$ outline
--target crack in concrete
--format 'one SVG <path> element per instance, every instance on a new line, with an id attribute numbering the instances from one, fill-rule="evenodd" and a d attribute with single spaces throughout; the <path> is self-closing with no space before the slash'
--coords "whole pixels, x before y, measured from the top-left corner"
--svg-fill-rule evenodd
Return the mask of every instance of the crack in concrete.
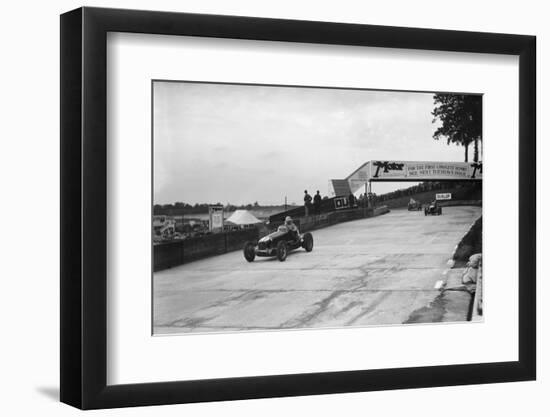
<path id="1" fill-rule="evenodd" d="M 312 321 L 318 316 L 327 310 L 330 304 L 337 298 L 348 291 L 336 290 L 338 291 L 333 291 L 330 295 L 319 301 L 315 303 L 311 306 L 312 308 L 307 310 L 296 317 L 285 322 L 279 327 L 283 328 L 290 328 L 301 327 L 305 326 Z"/>
<path id="2" fill-rule="evenodd" d="M 222 307 L 226 307 L 235 303 L 253 301 L 258 299 L 265 298 L 261 290 L 248 290 L 243 293 L 232 297 L 226 298 L 198 309 L 189 314 L 187 318 L 181 318 L 168 323 L 155 323 L 155 326 L 164 327 L 177 327 L 182 328 L 186 327 L 190 328 L 197 327 L 217 317 L 215 314 L 207 317 L 203 316 L 201 318 L 200 314 L 208 312 L 210 310 Z"/>
<path id="3" fill-rule="evenodd" d="M 391 295 L 391 291 L 386 291 L 388 292 L 383 292 L 380 296 L 367 307 L 364 309 L 358 314 L 353 318 L 347 321 L 347 322 L 343 325 L 348 326 L 352 325 L 361 318 L 374 311 L 379 305 L 379 304 Z"/>
<path id="4" fill-rule="evenodd" d="M 204 323 L 208 321 L 214 317 L 189 317 L 187 318 L 174 320 L 174 321 L 166 323 L 155 324 L 155 326 L 164 327 L 192 328 L 201 326 Z"/>

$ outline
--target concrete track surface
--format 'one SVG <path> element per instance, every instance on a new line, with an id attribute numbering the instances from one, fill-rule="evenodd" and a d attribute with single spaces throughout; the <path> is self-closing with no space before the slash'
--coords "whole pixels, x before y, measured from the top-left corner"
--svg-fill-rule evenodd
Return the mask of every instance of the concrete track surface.
<path id="1" fill-rule="evenodd" d="M 313 232 L 315 249 L 309 254 L 302 249 L 291 252 L 284 263 L 274 258 L 257 258 L 252 264 L 245 261 L 242 250 L 198 261 L 155 273 L 153 279 L 153 314 L 155 334 L 199 332 L 220 332 L 398 324 L 409 322 L 460 321 L 466 319 L 467 302 L 453 309 L 460 314 L 448 313 L 435 284 L 447 276 L 447 262 L 460 238 L 481 214 L 481 207 L 444 207 L 442 216 L 425 216 L 422 211 L 395 210 L 382 216 L 343 223 Z M 434 316 L 432 306 L 437 305 L 437 312 Z M 431 314 L 418 314 L 429 309 Z"/>

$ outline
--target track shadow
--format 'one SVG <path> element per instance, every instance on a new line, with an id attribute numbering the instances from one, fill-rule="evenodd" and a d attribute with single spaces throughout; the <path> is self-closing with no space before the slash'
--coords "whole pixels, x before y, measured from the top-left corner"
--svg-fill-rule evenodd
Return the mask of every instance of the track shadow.
<path id="1" fill-rule="evenodd" d="M 254 262 L 280 262 L 276 256 L 266 257 L 268 256 L 256 256 Z M 282 262 L 286 262 L 289 258 L 294 256 L 295 255 L 304 254 L 308 253 L 303 250 L 302 248 L 301 252 L 300 249 L 298 249 L 291 251 L 288 252 L 286 260 Z"/>

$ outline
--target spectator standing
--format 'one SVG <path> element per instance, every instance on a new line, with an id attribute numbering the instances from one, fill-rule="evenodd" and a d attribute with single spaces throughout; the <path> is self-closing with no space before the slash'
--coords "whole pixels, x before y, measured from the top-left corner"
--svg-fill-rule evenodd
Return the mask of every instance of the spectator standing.
<path id="1" fill-rule="evenodd" d="M 349 204 L 352 209 L 355 205 L 355 197 L 353 193 L 351 193 L 348 198 Z"/>
<path id="2" fill-rule="evenodd" d="M 318 216 L 320 214 L 321 208 L 321 202 L 322 198 L 318 189 L 314 197 L 314 204 L 315 212 Z"/>
<path id="3" fill-rule="evenodd" d="M 309 215 L 309 211 L 311 204 L 312 198 L 308 193 L 306 189 L 304 192 L 304 200 L 305 216 L 307 216 Z"/>

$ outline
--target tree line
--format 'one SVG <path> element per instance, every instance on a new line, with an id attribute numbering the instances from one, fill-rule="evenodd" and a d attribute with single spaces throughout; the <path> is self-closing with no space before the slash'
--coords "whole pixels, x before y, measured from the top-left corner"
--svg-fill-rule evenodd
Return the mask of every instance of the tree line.
<path id="1" fill-rule="evenodd" d="M 225 211 L 231 212 L 239 209 L 244 210 L 257 210 L 279 208 L 279 205 L 261 205 L 257 202 L 247 204 L 235 205 L 228 203 L 224 205 L 220 202 L 214 203 L 200 203 L 192 204 L 181 202 L 176 202 L 172 204 L 155 204 L 153 207 L 153 215 L 180 215 L 201 214 L 208 213 L 209 206 L 214 205 L 223 205 Z"/>
<path id="2" fill-rule="evenodd" d="M 473 189 L 481 185 L 470 182 L 438 182 L 430 181 L 428 182 L 424 182 L 404 189 L 400 189 L 390 192 L 375 196 L 376 202 L 381 202 L 398 198 L 405 196 L 413 196 L 417 194 L 429 191 L 433 191 L 463 188 L 468 187 Z"/>
<path id="3" fill-rule="evenodd" d="M 468 162 L 469 157 L 468 152 L 469 146 L 473 143 L 474 149 L 473 161 L 478 162 L 480 158 L 480 145 L 482 138 L 482 95 L 465 95 L 445 93 L 434 94 L 434 109 L 432 113 L 434 123 L 439 120 L 442 124 L 435 131 L 433 135 L 433 139 L 438 140 L 445 137 L 447 144 L 454 144 L 458 146 L 463 146 L 465 151 L 464 162 Z"/>

